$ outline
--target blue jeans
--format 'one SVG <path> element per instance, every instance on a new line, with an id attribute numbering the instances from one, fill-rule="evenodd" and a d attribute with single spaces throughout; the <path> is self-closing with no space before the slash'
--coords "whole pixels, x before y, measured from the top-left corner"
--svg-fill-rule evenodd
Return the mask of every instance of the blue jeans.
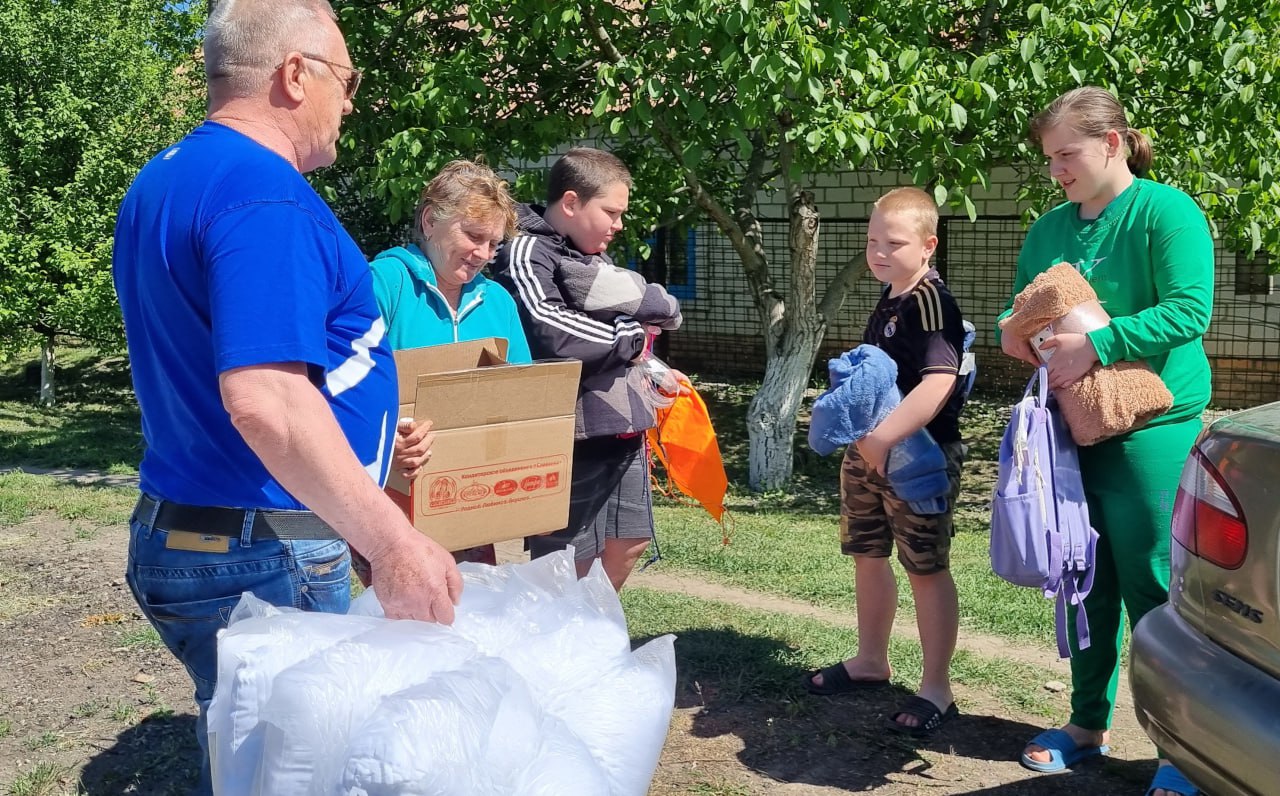
<path id="1" fill-rule="evenodd" d="M 195 794 L 211 796 L 206 714 L 217 680 L 216 632 L 225 627 L 231 612 L 245 591 L 269 603 L 311 611 L 346 613 L 350 600 L 348 544 L 341 540 L 253 541 L 250 536 L 254 512 L 247 511 L 243 536 L 230 539 L 228 552 L 199 552 L 167 548 L 168 530 L 154 526 L 154 517 L 135 516 L 130 525 L 131 533 L 126 579 L 138 604 L 169 650 L 183 663 L 194 683 L 200 715 L 197 721 L 197 736 L 203 757 L 200 783 Z"/>

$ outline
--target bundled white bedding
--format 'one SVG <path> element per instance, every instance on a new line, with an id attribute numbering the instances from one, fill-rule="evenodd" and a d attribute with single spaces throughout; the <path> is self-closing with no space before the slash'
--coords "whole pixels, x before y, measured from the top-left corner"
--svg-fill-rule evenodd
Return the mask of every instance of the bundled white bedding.
<path id="1" fill-rule="evenodd" d="M 356 598 L 348 615 L 308 613 L 271 606 L 246 593 L 218 640 L 219 682 L 207 716 L 215 792 L 221 796 L 453 796 L 468 794 L 641 796 L 647 792 L 665 738 L 674 702 L 675 672 L 673 636 L 658 637 L 632 652 L 620 602 L 599 565 L 579 581 L 568 551 L 523 564 L 499 566 L 461 564 L 465 585 L 454 626 L 386 620 L 372 590 Z"/>

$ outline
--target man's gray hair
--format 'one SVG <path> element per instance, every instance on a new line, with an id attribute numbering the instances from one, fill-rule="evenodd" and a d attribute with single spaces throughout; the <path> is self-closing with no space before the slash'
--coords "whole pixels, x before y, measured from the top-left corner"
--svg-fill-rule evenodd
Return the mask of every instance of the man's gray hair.
<path id="1" fill-rule="evenodd" d="M 336 21 L 337 17 L 328 0 L 215 0 L 207 19 L 203 48 L 205 72 L 210 85 L 218 81 L 222 90 L 236 97 L 249 96 L 262 89 L 264 71 L 277 66 L 289 51 L 323 53 L 327 28 L 323 23 L 326 19 Z"/>

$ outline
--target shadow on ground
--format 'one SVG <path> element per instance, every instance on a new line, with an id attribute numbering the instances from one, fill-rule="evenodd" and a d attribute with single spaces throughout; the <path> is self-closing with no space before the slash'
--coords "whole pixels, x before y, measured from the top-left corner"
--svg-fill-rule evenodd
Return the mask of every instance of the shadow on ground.
<path id="1" fill-rule="evenodd" d="M 87 796 L 119 796 L 123 794 L 137 794 L 141 796 L 186 796 L 197 783 L 201 752 L 196 742 L 194 714 L 148 718 L 126 729 L 118 735 L 114 743 L 93 756 L 82 771 L 81 780 L 83 791 Z"/>
<path id="2" fill-rule="evenodd" d="M 1015 762 L 1024 742 L 1044 729 L 1039 719 L 1008 718 L 1009 710 L 972 689 L 960 700 L 965 711 L 929 740 L 917 741 L 886 730 L 883 723 L 909 693 L 899 685 L 836 697 L 810 697 L 799 685 L 800 671 L 791 663 L 797 652 L 775 639 L 721 629 L 680 633 L 676 648 L 678 678 L 676 707 L 694 710 L 690 732 L 696 738 L 736 737 L 737 761 L 775 782 L 861 791 L 886 788 L 886 792 L 972 793 L 1005 796 L 1053 796 L 1086 793 L 1096 796 L 1140 794 L 1154 769 L 1154 761 L 1095 761 L 1063 775 L 1038 775 L 1023 769 Z"/>

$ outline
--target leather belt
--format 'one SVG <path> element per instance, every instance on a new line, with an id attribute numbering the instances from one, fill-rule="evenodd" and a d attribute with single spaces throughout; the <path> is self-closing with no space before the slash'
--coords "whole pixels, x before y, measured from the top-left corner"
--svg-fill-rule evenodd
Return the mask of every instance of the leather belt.
<path id="1" fill-rule="evenodd" d="M 183 531 L 200 534 L 240 538 L 243 532 L 246 513 L 253 512 L 251 536 L 252 541 L 279 540 L 315 540 L 340 539 L 341 535 L 311 511 L 298 511 L 191 506 L 156 499 L 144 494 L 140 498 L 133 513 L 133 520 L 151 521 L 152 527 L 161 530 Z"/>

